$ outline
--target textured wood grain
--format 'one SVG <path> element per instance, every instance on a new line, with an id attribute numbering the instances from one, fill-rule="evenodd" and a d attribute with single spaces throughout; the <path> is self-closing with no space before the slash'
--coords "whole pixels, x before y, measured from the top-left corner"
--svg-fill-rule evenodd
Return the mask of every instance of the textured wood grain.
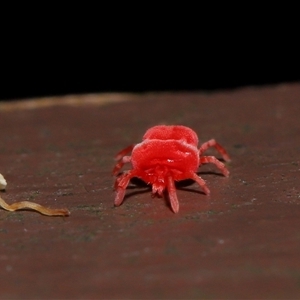
<path id="1" fill-rule="evenodd" d="M 15 212 L 0 211 L 0 237 L 1 285 L 0 298 L 17 299 L 21 298 L 42 299 L 56 298 L 91 299 L 142 299 L 159 299 L 246 298 L 250 299 L 267 298 L 300 298 L 299 274 L 300 224 L 300 160 L 299 156 L 300 146 L 300 84 L 250 88 L 212 93 L 157 93 L 138 95 L 94 95 L 95 99 L 104 99 L 101 105 L 83 101 L 88 96 L 69 97 L 70 101 L 81 105 L 57 105 L 63 98 L 53 99 L 46 105 L 35 102 L 36 109 L 28 109 L 29 103 L 0 104 L 1 143 L 0 148 L 0 170 L 9 183 L 6 191 L 0 194 L 6 201 L 33 201 L 49 207 L 68 207 L 72 214 L 67 218 L 48 218 L 34 212 L 25 211 Z M 227 149 L 232 160 L 228 166 L 231 175 L 224 179 L 213 166 L 207 165 L 199 170 L 211 191 L 210 197 L 204 195 L 196 184 L 190 181 L 181 183 L 178 188 L 180 210 L 178 214 L 173 214 L 164 198 L 151 198 L 148 187 L 137 181 L 133 181 L 126 192 L 124 204 L 117 208 L 113 206 L 114 197 L 112 171 L 115 154 L 127 145 L 139 142 L 146 129 L 157 124 L 181 124 L 194 128 L 202 142 L 214 138 Z"/>

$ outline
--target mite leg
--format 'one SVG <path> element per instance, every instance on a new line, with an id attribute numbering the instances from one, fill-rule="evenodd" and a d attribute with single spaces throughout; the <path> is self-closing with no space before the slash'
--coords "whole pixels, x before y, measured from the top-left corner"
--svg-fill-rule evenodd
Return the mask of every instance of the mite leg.
<path id="1" fill-rule="evenodd" d="M 128 186 L 130 179 L 137 175 L 132 170 L 126 173 L 125 173 L 118 178 L 116 180 L 115 185 L 116 195 L 114 203 L 115 206 L 120 206 L 122 203 L 124 199 L 126 187 Z"/>
<path id="2" fill-rule="evenodd" d="M 120 170 L 124 165 L 126 163 L 132 162 L 131 161 L 131 156 L 123 156 L 117 163 L 114 168 L 112 172 L 113 175 L 117 175 Z"/>
<path id="3" fill-rule="evenodd" d="M 167 188 L 169 196 L 171 207 L 174 213 L 178 213 L 179 209 L 179 202 L 177 196 L 176 189 L 173 178 L 170 176 L 168 176 Z"/>
<path id="4" fill-rule="evenodd" d="M 206 184 L 206 182 L 199 176 L 195 173 L 190 173 L 192 174 L 188 177 L 196 181 L 198 184 L 203 190 L 205 194 L 209 195 L 210 193 L 210 191 Z"/>
<path id="5" fill-rule="evenodd" d="M 218 169 L 222 172 L 225 177 L 227 177 L 229 176 L 229 172 L 225 165 L 216 158 L 213 156 L 202 156 L 204 157 L 200 157 L 200 164 L 212 163 L 216 165 Z"/>
<path id="6" fill-rule="evenodd" d="M 122 150 L 115 156 L 115 160 L 118 161 L 124 156 L 133 150 L 133 149 L 135 145 L 131 145 L 127 147 Z"/>
<path id="7" fill-rule="evenodd" d="M 122 175 L 116 178 L 114 185 L 114 190 L 116 191 L 118 187 L 119 183 L 122 178 L 122 176 L 126 175 L 124 174 L 122 174 Z"/>
<path id="8" fill-rule="evenodd" d="M 230 161 L 230 158 L 226 150 L 218 143 L 213 139 L 210 140 L 202 144 L 199 149 L 199 155 L 201 156 L 208 148 L 213 147 L 220 153 L 225 161 Z"/>

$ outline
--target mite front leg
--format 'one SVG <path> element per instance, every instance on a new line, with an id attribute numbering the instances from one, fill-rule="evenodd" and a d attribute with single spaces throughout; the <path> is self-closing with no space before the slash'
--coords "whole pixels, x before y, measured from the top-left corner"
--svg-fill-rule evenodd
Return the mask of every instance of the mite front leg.
<path id="1" fill-rule="evenodd" d="M 189 177 L 190 178 L 197 182 L 198 184 L 203 190 L 206 195 L 209 195 L 210 193 L 210 191 L 206 184 L 206 182 L 199 176 L 195 173 L 191 173 Z"/>
<path id="2" fill-rule="evenodd" d="M 168 180 L 167 184 L 167 188 L 169 196 L 170 202 L 171 207 L 174 213 L 178 213 L 179 209 L 179 202 L 177 196 L 176 189 L 173 178 L 170 175 L 167 180 Z"/>
<path id="3" fill-rule="evenodd" d="M 124 199 L 126 188 L 128 186 L 130 179 L 137 175 L 132 171 L 128 171 L 128 172 L 122 175 L 118 178 L 116 180 L 115 185 L 116 195 L 114 203 L 115 206 L 120 206 L 122 203 Z"/>
<path id="4" fill-rule="evenodd" d="M 230 161 L 230 158 L 227 152 L 220 144 L 215 141 L 215 139 L 212 139 L 208 141 L 204 143 L 203 143 L 199 149 L 199 155 L 201 156 L 208 148 L 213 147 L 220 153 L 225 161 Z"/>
<path id="5" fill-rule="evenodd" d="M 227 177 L 229 176 L 229 172 L 225 165 L 216 158 L 213 156 L 202 156 L 204 157 L 200 157 L 200 165 L 202 164 L 211 163 L 215 164 L 220 171 L 222 172 L 225 177 Z"/>

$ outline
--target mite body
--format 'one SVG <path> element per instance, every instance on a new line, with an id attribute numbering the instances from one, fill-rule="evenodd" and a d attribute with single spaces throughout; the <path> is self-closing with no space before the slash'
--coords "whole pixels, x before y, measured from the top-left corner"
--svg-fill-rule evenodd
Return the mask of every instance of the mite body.
<path id="1" fill-rule="evenodd" d="M 213 156 L 202 156 L 203 152 L 211 147 L 215 147 L 226 161 L 230 160 L 229 156 L 224 148 L 213 139 L 203 143 L 198 149 L 198 138 L 196 133 L 190 128 L 180 125 L 167 126 L 165 125 L 158 125 L 147 130 L 141 143 L 126 148 L 119 152 L 116 157 L 117 163 L 114 168 L 113 174 L 117 175 L 125 163 L 131 163 L 132 169 L 123 173 L 116 179 L 115 184 L 116 195 L 114 204 L 118 206 L 122 204 L 125 194 L 126 187 L 129 183 L 131 178 L 138 177 L 147 183 L 152 185 L 152 194 L 162 196 L 164 190 L 167 189 L 172 210 L 176 213 L 180 210 L 174 181 L 179 181 L 187 179 L 192 179 L 198 183 L 203 190 L 205 194 L 209 194 L 210 192 L 204 180 L 195 173 L 202 164 L 211 163 L 215 164 L 220 171 L 228 178 L 229 172 L 223 163 Z M 131 157 L 126 155 L 131 152 Z"/>

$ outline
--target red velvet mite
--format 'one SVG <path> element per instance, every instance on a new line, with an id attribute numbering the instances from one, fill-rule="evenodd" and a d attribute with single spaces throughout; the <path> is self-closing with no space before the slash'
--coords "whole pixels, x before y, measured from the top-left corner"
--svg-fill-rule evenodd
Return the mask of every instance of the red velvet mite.
<path id="1" fill-rule="evenodd" d="M 172 210 L 176 213 L 180 210 L 174 181 L 179 181 L 187 179 L 191 179 L 197 182 L 206 195 L 210 193 L 205 181 L 195 173 L 202 164 L 212 163 L 228 178 L 229 172 L 225 165 L 213 156 L 201 156 L 208 148 L 213 147 L 220 153 L 225 161 L 231 160 L 225 149 L 213 139 L 203 143 L 198 150 L 198 138 L 196 133 L 190 128 L 180 125 L 174 125 L 170 126 L 160 125 L 148 129 L 144 135 L 142 142 L 128 147 L 119 152 L 116 157 L 117 162 L 113 170 L 113 174 L 117 175 L 125 163 L 131 163 L 132 169 L 123 173 L 116 179 L 115 184 L 116 195 L 114 203 L 116 207 L 122 204 L 125 194 L 126 187 L 129 183 L 131 178 L 136 177 L 141 179 L 148 184 L 152 184 L 152 194 L 162 196 L 164 190 L 167 189 Z M 132 152 L 131 156 L 127 156 L 128 152 Z"/>

